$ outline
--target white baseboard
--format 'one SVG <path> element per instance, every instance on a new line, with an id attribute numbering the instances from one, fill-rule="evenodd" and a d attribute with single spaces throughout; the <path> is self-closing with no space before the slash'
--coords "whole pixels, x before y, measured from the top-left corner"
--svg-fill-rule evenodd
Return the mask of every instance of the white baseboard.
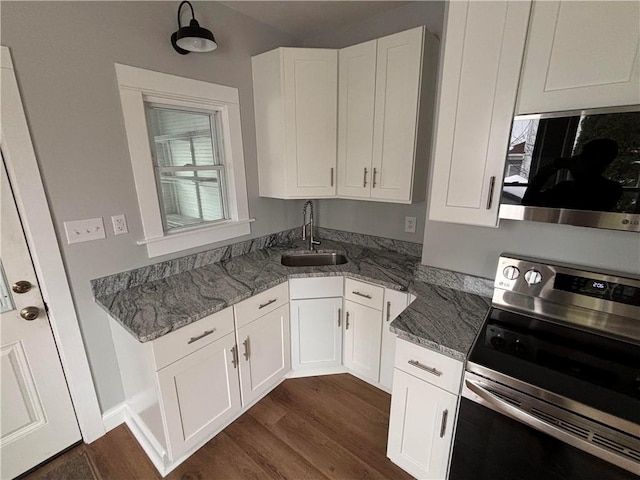
<path id="1" fill-rule="evenodd" d="M 108 410 L 102 415 L 102 419 L 104 426 L 106 432 L 108 432 L 125 422 L 126 403 L 122 402 Z"/>
<path id="2" fill-rule="evenodd" d="M 298 378 L 315 376 L 336 374 L 349 373 L 347 369 L 341 365 L 337 367 L 324 367 L 305 369 L 291 370 L 286 376 L 286 378 Z"/>

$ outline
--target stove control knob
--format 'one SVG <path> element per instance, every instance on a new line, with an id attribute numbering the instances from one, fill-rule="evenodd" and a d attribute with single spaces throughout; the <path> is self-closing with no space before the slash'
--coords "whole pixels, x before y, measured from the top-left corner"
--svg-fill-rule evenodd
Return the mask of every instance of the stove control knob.
<path id="1" fill-rule="evenodd" d="M 520 272 L 518 268 L 514 266 L 511 265 L 504 268 L 503 273 L 504 277 L 509 280 L 514 280 L 518 278 L 520 274 Z"/>
<path id="2" fill-rule="evenodd" d="M 538 284 L 542 281 L 542 277 L 541 273 L 537 270 L 533 269 L 529 269 L 525 274 L 524 277 L 526 281 L 529 285 L 534 285 Z"/>

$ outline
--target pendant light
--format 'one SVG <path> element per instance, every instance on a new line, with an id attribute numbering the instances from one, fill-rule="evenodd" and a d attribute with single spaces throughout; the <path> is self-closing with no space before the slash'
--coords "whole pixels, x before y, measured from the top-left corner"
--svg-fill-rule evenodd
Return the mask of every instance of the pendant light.
<path id="1" fill-rule="evenodd" d="M 185 0 L 181 2 L 178 11 L 178 30 L 171 35 L 171 44 L 178 53 L 185 55 L 191 52 L 208 52 L 217 49 L 217 44 L 211 31 L 201 27 L 195 18 L 193 7 L 190 2 Z M 186 3 L 190 7 L 192 16 L 189 26 L 181 26 L 181 9 Z"/>

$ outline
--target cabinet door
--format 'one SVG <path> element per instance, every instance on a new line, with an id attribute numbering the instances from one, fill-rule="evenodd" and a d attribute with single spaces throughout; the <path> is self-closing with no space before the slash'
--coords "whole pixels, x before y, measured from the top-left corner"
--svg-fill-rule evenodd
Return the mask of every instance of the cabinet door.
<path id="1" fill-rule="evenodd" d="M 306 49 L 286 48 L 284 52 L 284 102 L 288 192 L 290 196 L 312 198 L 335 196 L 337 111 L 337 51 L 324 49 Z"/>
<path id="2" fill-rule="evenodd" d="M 288 303 L 237 330 L 240 370 L 240 380 L 243 406 L 249 404 L 267 392 L 280 381 L 291 368 L 290 344 L 289 305 Z"/>
<path id="3" fill-rule="evenodd" d="M 342 363 L 342 298 L 335 298 L 313 299 L 291 301 L 291 326 L 292 338 L 291 345 L 293 370 L 306 370 L 333 367 L 339 367 Z"/>
<path id="4" fill-rule="evenodd" d="M 235 416 L 241 407 L 238 374 L 232 350 L 236 344 L 234 334 L 230 334 L 166 367 L 157 373 L 162 406 L 165 419 L 171 460 L 175 460 L 214 433 Z"/>
<path id="5" fill-rule="evenodd" d="M 393 381 L 394 361 L 395 355 L 396 335 L 390 331 L 389 324 L 403 311 L 407 308 L 408 302 L 408 293 L 389 289 L 385 289 L 385 293 L 382 328 L 382 338 L 380 368 L 380 376 L 379 383 L 391 391 Z"/>
<path id="6" fill-rule="evenodd" d="M 562 1 L 539 1 L 534 3 L 519 95 L 518 113 L 534 113 L 636 104 L 640 103 L 640 56 L 640 4 L 636 1 L 594 1 L 584 2 Z"/>
<path id="7" fill-rule="evenodd" d="M 339 50 L 339 110 L 338 131 L 338 195 L 357 198 L 369 198 L 371 189 L 373 137 L 374 109 L 376 79 L 376 48 L 377 40 L 366 42 Z"/>
<path id="8" fill-rule="evenodd" d="M 401 371 L 396 369 L 393 387 L 391 406 L 387 455 L 395 463 L 416 478 L 425 479 L 443 479 L 447 476 L 458 397 Z"/>
<path id="9" fill-rule="evenodd" d="M 479 2 L 448 2 L 440 70 L 438 104 L 434 140 L 429 219 L 474 225 L 497 226 L 501 182 L 505 163 L 528 22 L 530 2 Z"/>
<path id="10" fill-rule="evenodd" d="M 381 338 L 381 312 L 345 299 L 345 309 L 344 358 L 344 365 L 349 369 L 372 381 L 378 383 L 379 377 Z"/>
<path id="11" fill-rule="evenodd" d="M 413 174 L 422 56 L 423 27 L 413 29 L 378 39 L 377 53 L 374 135 L 372 184 L 371 198 L 386 200 L 410 201 Z"/>

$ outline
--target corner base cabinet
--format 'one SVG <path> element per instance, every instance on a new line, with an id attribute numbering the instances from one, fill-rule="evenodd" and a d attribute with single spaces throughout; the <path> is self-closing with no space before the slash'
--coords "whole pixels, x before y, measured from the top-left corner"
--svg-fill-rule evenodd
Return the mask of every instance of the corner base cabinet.
<path id="1" fill-rule="evenodd" d="M 419 479 L 446 479 L 451 453 L 454 429 L 459 399 L 459 392 L 463 371 L 461 362 L 401 339 L 397 339 L 387 453 L 389 458 L 407 472 Z"/>

